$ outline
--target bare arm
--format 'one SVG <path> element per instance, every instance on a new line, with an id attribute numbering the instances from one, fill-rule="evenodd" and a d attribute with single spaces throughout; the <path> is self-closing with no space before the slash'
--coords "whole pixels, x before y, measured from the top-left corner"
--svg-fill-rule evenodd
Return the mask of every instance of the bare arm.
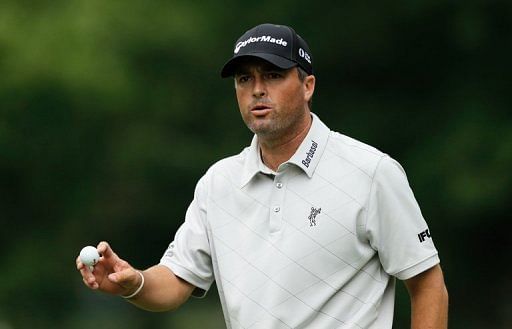
<path id="1" fill-rule="evenodd" d="M 88 268 L 81 263 L 78 257 L 76 261 L 77 268 L 80 272 L 84 282 L 89 288 L 111 294 L 127 296 L 135 292 L 142 282 L 142 279 L 135 269 L 127 262 L 117 256 L 106 242 L 100 242 L 97 247 L 98 251 L 102 256 L 98 264 L 94 266 L 94 271 L 91 273 Z M 179 278 L 171 271 L 167 267 L 160 265 L 156 265 L 146 270 L 142 271 L 145 281 L 143 289 L 135 296 L 127 300 L 140 308 L 151 311 L 164 311 L 176 309 L 188 299 L 195 288 L 193 285 Z"/>
<path id="2" fill-rule="evenodd" d="M 157 265 L 143 271 L 145 282 L 144 287 L 136 296 L 127 300 L 131 303 L 142 309 L 155 312 L 162 311 L 175 310 L 185 302 L 190 296 L 195 288 L 193 285 L 178 277 L 168 268 L 162 265 Z M 130 293 L 136 289 L 133 289 Z"/>
<path id="3" fill-rule="evenodd" d="M 438 264 L 432 268 L 412 278 L 405 280 L 405 284 L 408 290 L 411 300 L 411 308 L 412 312 L 411 319 L 411 329 L 446 329 L 448 324 L 448 293 L 445 285 L 442 270 Z"/>

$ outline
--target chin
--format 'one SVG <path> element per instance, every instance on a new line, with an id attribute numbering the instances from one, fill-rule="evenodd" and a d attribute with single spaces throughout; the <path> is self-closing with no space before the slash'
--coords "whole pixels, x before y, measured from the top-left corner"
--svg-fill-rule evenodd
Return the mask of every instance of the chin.
<path id="1" fill-rule="evenodd" d="M 249 130 L 260 136 L 272 137 L 271 136 L 279 135 L 279 124 L 274 120 L 269 117 L 265 116 L 266 117 L 254 117 L 244 118 L 245 123 Z"/>
<path id="2" fill-rule="evenodd" d="M 280 135 L 278 130 L 274 127 L 258 125 L 259 126 L 250 128 L 252 132 L 261 137 L 270 138 L 272 138 Z"/>

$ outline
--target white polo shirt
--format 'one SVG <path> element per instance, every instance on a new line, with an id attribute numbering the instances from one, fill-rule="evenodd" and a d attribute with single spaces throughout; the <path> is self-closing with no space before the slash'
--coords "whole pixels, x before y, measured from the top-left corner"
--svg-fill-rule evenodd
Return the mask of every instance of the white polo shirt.
<path id="1" fill-rule="evenodd" d="M 413 277 L 440 262 L 429 232 L 402 168 L 396 161 L 372 147 L 330 130 L 313 114 L 313 123 L 307 136 L 294 155 L 274 173 L 262 163 L 256 135 L 250 146 L 237 155 L 222 160 L 213 165 L 197 184 L 193 201 L 187 211 L 185 220 L 161 260 L 161 264 L 168 266 L 176 275 L 198 287 L 194 293 L 205 293 L 216 280 L 227 328 L 392 328 L 395 277 L 403 280 Z"/>

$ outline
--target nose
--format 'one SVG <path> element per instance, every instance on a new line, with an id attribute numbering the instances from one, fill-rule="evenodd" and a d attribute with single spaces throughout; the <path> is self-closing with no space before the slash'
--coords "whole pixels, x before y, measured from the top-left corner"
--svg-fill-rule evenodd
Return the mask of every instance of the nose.
<path id="1" fill-rule="evenodd" d="M 257 76 L 254 80 L 253 91 L 253 96 L 257 98 L 260 98 L 265 96 L 267 92 L 266 90 L 266 86 L 262 78 Z"/>

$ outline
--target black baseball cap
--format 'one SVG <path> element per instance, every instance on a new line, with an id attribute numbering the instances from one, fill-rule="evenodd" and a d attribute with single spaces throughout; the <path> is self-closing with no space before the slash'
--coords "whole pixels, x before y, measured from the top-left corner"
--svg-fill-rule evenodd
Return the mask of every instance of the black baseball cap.
<path id="1" fill-rule="evenodd" d="M 234 75 L 238 64 L 242 58 L 253 57 L 261 58 L 282 69 L 287 69 L 298 66 L 310 75 L 313 74 L 312 57 L 309 47 L 305 41 L 290 27 L 283 25 L 276 25 L 266 23 L 254 27 L 246 32 L 239 38 L 235 44 L 233 57 L 223 66 L 221 73 L 222 78 Z"/>

